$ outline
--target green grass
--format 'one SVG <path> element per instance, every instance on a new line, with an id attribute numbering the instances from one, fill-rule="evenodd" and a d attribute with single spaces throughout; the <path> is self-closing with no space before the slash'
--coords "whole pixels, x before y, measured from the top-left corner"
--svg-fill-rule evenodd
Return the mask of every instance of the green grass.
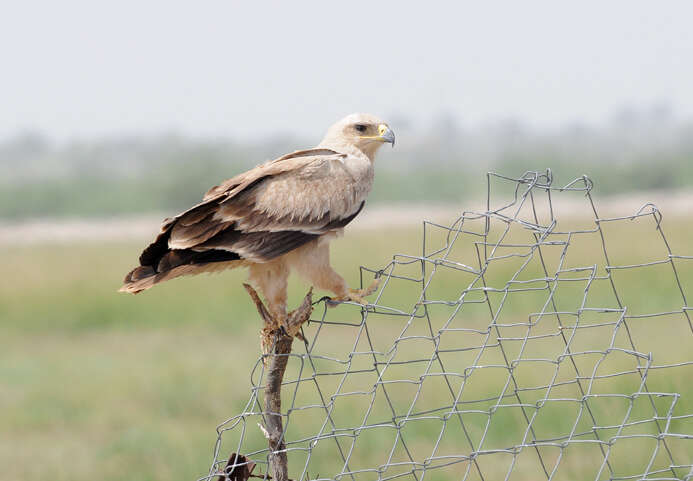
<path id="1" fill-rule="evenodd" d="M 135 297 L 116 293 L 121 277 L 132 267 L 141 245 L 103 244 L 2 247 L 3 276 L 0 282 L 0 459 L 2 479 L 105 480 L 193 480 L 207 473 L 218 424 L 241 411 L 249 398 L 250 374 L 259 354 L 258 316 L 240 285 L 246 274 L 240 271 L 173 281 Z M 482 368 L 468 377 L 463 396 L 478 413 L 464 414 L 470 437 L 478 444 L 490 419 L 483 448 L 507 448 L 522 438 L 526 424 L 521 410 L 511 398 L 498 408 L 480 398 L 497 395 L 507 380 L 507 369 Z M 334 264 L 353 286 L 358 284 L 358 265 L 385 266 L 395 253 L 420 254 L 420 231 L 413 229 L 382 233 L 352 232 L 333 244 Z M 628 320 L 628 329 L 619 328 L 614 345 L 627 347 L 629 333 L 639 349 L 652 353 L 655 365 L 691 359 L 693 335 L 681 315 Z M 668 265 L 614 272 L 621 299 L 632 315 L 680 309 L 683 303 Z M 651 222 L 645 220 L 604 226 L 612 266 L 662 258 L 664 251 Z M 416 359 L 431 352 L 430 340 L 402 340 L 393 351 L 392 342 L 405 327 L 408 335 L 426 334 L 427 324 L 401 317 L 371 316 L 368 329 L 380 362 Z M 692 371 L 689 366 L 649 372 L 648 386 L 651 391 L 682 393 L 674 414 L 693 413 Z M 393 428 L 364 431 L 354 450 L 352 468 L 383 464 L 395 439 Z M 538 438 L 562 434 L 571 430 L 577 416 L 578 402 L 551 402 L 539 411 L 535 423 Z M 617 466 L 615 476 L 642 472 L 655 442 L 650 437 L 615 443 L 611 456 Z M 403 432 L 416 459 L 427 458 L 445 423 L 440 418 L 408 422 Z M 582 451 L 567 449 L 556 476 L 560 479 L 584 479 L 602 459 L 598 447 L 586 444 Z M 346 360 L 358 337 L 359 327 L 328 327 L 318 340 L 319 353 Z M 546 291 L 509 294 L 497 322 L 521 323 L 545 301 Z M 472 278 L 441 266 L 430 286 L 429 299 L 455 300 Z M 593 235 L 573 237 L 565 267 L 602 264 L 601 242 Z M 600 397 L 592 402 L 604 439 L 617 434 L 607 426 L 621 423 L 629 400 Z M 689 254 L 693 225 L 689 218 L 665 218 L 663 226 L 674 253 Z M 371 402 L 369 395 L 338 397 L 333 411 L 344 427 L 360 424 L 362 408 Z M 450 396 L 440 377 L 426 379 L 414 412 L 449 405 Z M 605 349 L 611 340 L 613 326 L 574 330 L 573 350 Z M 523 387 L 546 385 L 556 370 L 552 363 L 520 363 L 514 374 Z M 415 283 L 391 281 L 380 303 L 413 310 L 418 289 Z M 332 446 L 322 442 L 316 449 L 310 474 L 328 476 L 342 468 Z M 538 339 L 525 346 L 523 358 L 554 358 L 563 351 L 559 337 Z M 626 375 L 595 381 L 592 392 L 636 392 L 640 377 Z M 489 313 L 469 305 L 448 326 L 483 330 L 489 325 Z M 513 457 L 507 453 L 477 459 L 486 479 L 503 479 Z M 535 451 L 526 448 L 517 458 L 514 479 L 542 479 Z M 438 454 L 468 451 L 457 426 L 449 420 L 443 431 Z M 449 331 L 442 337 L 440 349 L 478 346 L 484 341 L 479 333 Z M 512 258 L 493 263 L 486 282 L 501 288 L 522 261 Z M 557 295 L 559 309 L 574 310 L 584 292 L 584 283 L 567 281 Z M 397 413 L 407 413 L 415 385 L 391 383 L 391 400 Z M 613 306 L 616 301 L 606 281 L 597 281 L 586 301 L 588 306 Z M 418 379 L 427 363 L 389 367 L 383 380 Z M 441 353 L 441 360 L 459 372 L 471 365 L 478 351 Z M 297 412 L 289 437 L 317 428 L 325 418 Z M 613 354 L 597 370 L 604 375 L 633 367 L 632 356 Z M 459 479 L 465 467 L 460 465 L 428 471 L 426 481 Z M 680 261 L 676 265 L 687 295 L 693 295 L 693 261 Z M 672 441 L 669 446 L 681 464 L 693 460 L 691 441 Z M 630 420 L 651 418 L 653 410 L 646 397 L 634 399 Z M 474 266 L 474 253 L 467 238 L 449 255 L 456 260 Z M 351 305 L 329 310 L 330 319 L 359 321 L 359 309 Z M 341 392 L 373 387 L 371 377 L 353 375 Z M 450 307 L 431 307 L 431 323 L 436 330 L 449 318 Z M 504 362 L 499 348 L 488 348 L 477 364 L 490 366 Z M 377 391 L 371 421 L 393 417 Z M 548 317 L 532 329 L 531 335 L 556 334 L 556 320 Z M 575 357 L 580 371 L 587 374 L 594 369 L 598 354 Z M 501 327 L 502 338 L 525 337 L 527 326 Z M 296 304 L 308 286 L 296 279 L 291 286 L 291 303 Z M 555 388 L 550 397 L 579 397 L 574 385 Z M 319 379 L 326 393 L 338 392 L 338 375 Z M 520 341 L 506 340 L 506 356 L 518 357 L 523 346 Z M 693 433 L 692 421 L 676 420 L 669 431 Z M 525 391 L 523 403 L 531 404 L 542 398 L 547 390 Z M 609 314 L 588 314 L 581 322 L 588 324 L 613 320 Z M 542 447 L 542 456 L 553 466 L 561 449 Z M 354 356 L 351 369 L 372 366 L 371 356 Z M 672 398 L 656 399 L 658 415 L 665 415 Z M 565 362 L 557 374 L 557 381 L 575 378 Z M 530 264 L 523 274 L 527 279 L 541 274 L 540 264 Z M 427 242 L 431 248 L 441 244 L 442 234 L 433 232 Z M 236 432 L 227 432 L 222 449 L 231 450 Z M 626 429 L 635 432 L 655 432 L 651 423 Z M 561 252 L 546 248 L 546 262 L 551 265 Z M 320 369 L 344 369 L 343 365 L 323 360 Z M 313 392 L 299 390 L 297 400 L 309 402 Z M 577 430 L 590 429 L 592 424 L 583 414 Z M 249 436 L 261 444 L 260 431 L 253 425 Z M 491 293 L 491 304 L 497 309 L 503 296 Z M 403 272 L 415 275 L 421 268 L 400 266 Z M 296 365 L 290 365 L 286 378 L 296 377 Z M 305 462 L 292 453 L 292 467 Z M 400 445 L 395 450 L 394 461 L 404 456 Z M 520 241 L 526 232 L 512 232 L 513 238 Z M 308 335 L 316 335 L 317 325 L 307 327 Z"/>

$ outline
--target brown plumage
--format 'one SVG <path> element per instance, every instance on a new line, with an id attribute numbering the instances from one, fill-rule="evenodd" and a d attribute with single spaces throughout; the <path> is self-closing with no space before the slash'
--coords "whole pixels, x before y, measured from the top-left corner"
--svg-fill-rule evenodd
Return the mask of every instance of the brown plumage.
<path id="1" fill-rule="evenodd" d="M 201 203 L 174 217 L 164 220 L 159 236 L 140 255 L 140 265 L 127 274 L 121 291 L 137 293 L 161 282 L 180 276 L 243 266 L 250 267 L 250 279 L 265 296 L 273 315 L 282 316 L 286 311 L 286 280 L 292 267 L 320 288 L 330 290 L 340 298 L 362 301 L 363 292 L 348 289 L 345 282 L 329 265 L 328 241 L 339 233 L 362 209 L 373 182 L 373 163 L 376 150 L 385 142 L 394 143 L 394 135 L 387 125 L 375 117 L 365 114 L 352 114 L 331 127 L 323 140 L 316 148 L 294 152 L 265 163 L 209 189 Z"/>

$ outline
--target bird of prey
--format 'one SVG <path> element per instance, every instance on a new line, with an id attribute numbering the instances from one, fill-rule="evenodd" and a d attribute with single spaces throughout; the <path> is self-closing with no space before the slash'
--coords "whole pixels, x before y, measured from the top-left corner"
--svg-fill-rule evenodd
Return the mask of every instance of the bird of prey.
<path id="1" fill-rule="evenodd" d="M 209 190 L 200 203 L 178 215 L 164 220 L 158 237 L 142 253 L 139 259 L 140 265 L 126 275 L 121 291 L 137 293 L 174 277 L 248 266 L 250 282 L 262 293 L 274 318 L 280 320 L 286 316 L 287 280 L 291 269 L 296 271 L 319 289 L 328 290 L 335 294 L 334 301 L 351 301 L 365 303 L 364 297 L 372 293 L 375 287 L 359 290 L 349 288 L 343 278 L 329 265 L 329 241 L 342 233 L 344 227 L 359 214 L 372 187 L 374 176 L 374 159 L 377 151 L 385 142 L 394 145 L 395 136 L 389 125 L 370 114 L 351 114 L 330 127 L 320 144 L 314 148 L 296 151 L 265 163 L 225 181 Z"/>

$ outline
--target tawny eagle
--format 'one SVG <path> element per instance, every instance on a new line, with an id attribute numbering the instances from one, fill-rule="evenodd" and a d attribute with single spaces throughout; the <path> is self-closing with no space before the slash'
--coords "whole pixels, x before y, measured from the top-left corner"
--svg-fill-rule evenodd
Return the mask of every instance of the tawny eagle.
<path id="1" fill-rule="evenodd" d="M 245 266 L 249 268 L 249 279 L 262 293 L 273 316 L 279 320 L 286 315 L 287 280 L 292 268 L 318 288 L 335 293 L 334 300 L 349 300 L 364 303 L 363 297 L 371 293 L 371 289 L 357 290 L 348 288 L 346 282 L 331 266 L 329 260 L 329 242 L 343 231 L 344 227 L 359 214 L 373 185 L 375 153 L 382 144 L 395 142 L 394 133 L 386 123 L 369 114 L 352 114 L 333 125 L 317 147 L 294 152 L 267 162 L 211 188 L 205 195 L 202 202 L 172 218 L 164 219 L 159 236 L 142 253 L 139 259 L 140 265 L 127 274 L 121 291 L 137 293 L 161 282 L 181 276 Z"/>

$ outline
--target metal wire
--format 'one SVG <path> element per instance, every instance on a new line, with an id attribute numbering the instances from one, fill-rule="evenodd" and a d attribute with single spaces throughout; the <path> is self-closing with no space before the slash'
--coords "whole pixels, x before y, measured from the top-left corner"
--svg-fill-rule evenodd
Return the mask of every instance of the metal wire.
<path id="1" fill-rule="evenodd" d="M 684 378 L 693 383 L 693 341 L 693 323 L 679 271 L 693 256 L 674 255 L 662 228 L 662 213 L 651 203 L 628 216 L 600 218 L 592 196 L 593 181 L 583 176 L 560 188 L 553 186 L 552 172 L 528 172 L 518 179 L 489 172 L 486 211 L 464 213 L 450 226 L 425 221 L 421 256 L 395 254 L 390 264 L 378 269 L 361 268 L 363 285 L 375 274 L 382 279 L 376 299 L 369 306 L 345 305 L 328 310 L 324 302 L 319 303 L 310 324 L 304 327 L 305 347 L 296 340 L 283 386 L 283 414 L 290 477 L 295 480 L 580 479 L 693 480 L 693 401 L 670 388 Z M 230 452 L 242 453 L 266 471 L 268 448 L 262 436 L 264 363 L 259 358 L 251 377 L 250 397 L 243 412 L 218 425 L 214 457 L 207 479 L 217 476 Z M 615 263 L 624 246 L 611 243 L 605 225 L 651 220 L 664 256 Z M 636 275 L 636 301 L 655 296 L 649 287 L 667 283 L 681 301 L 663 307 L 653 300 L 654 310 L 632 308 L 623 298 L 633 299 L 631 285 L 622 280 L 624 272 Z M 581 223 L 557 214 L 555 195 L 580 195 L 593 221 Z M 592 260 L 588 266 L 570 263 L 575 249 Z M 666 339 L 659 325 L 673 328 Z M 588 249 L 582 245 L 584 239 L 597 239 Z M 652 277 L 647 269 L 667 269 Z M 507 202 L 495 200 L 510 193 Z M 652 241 L 627 239 L 635 244 Z"/>

